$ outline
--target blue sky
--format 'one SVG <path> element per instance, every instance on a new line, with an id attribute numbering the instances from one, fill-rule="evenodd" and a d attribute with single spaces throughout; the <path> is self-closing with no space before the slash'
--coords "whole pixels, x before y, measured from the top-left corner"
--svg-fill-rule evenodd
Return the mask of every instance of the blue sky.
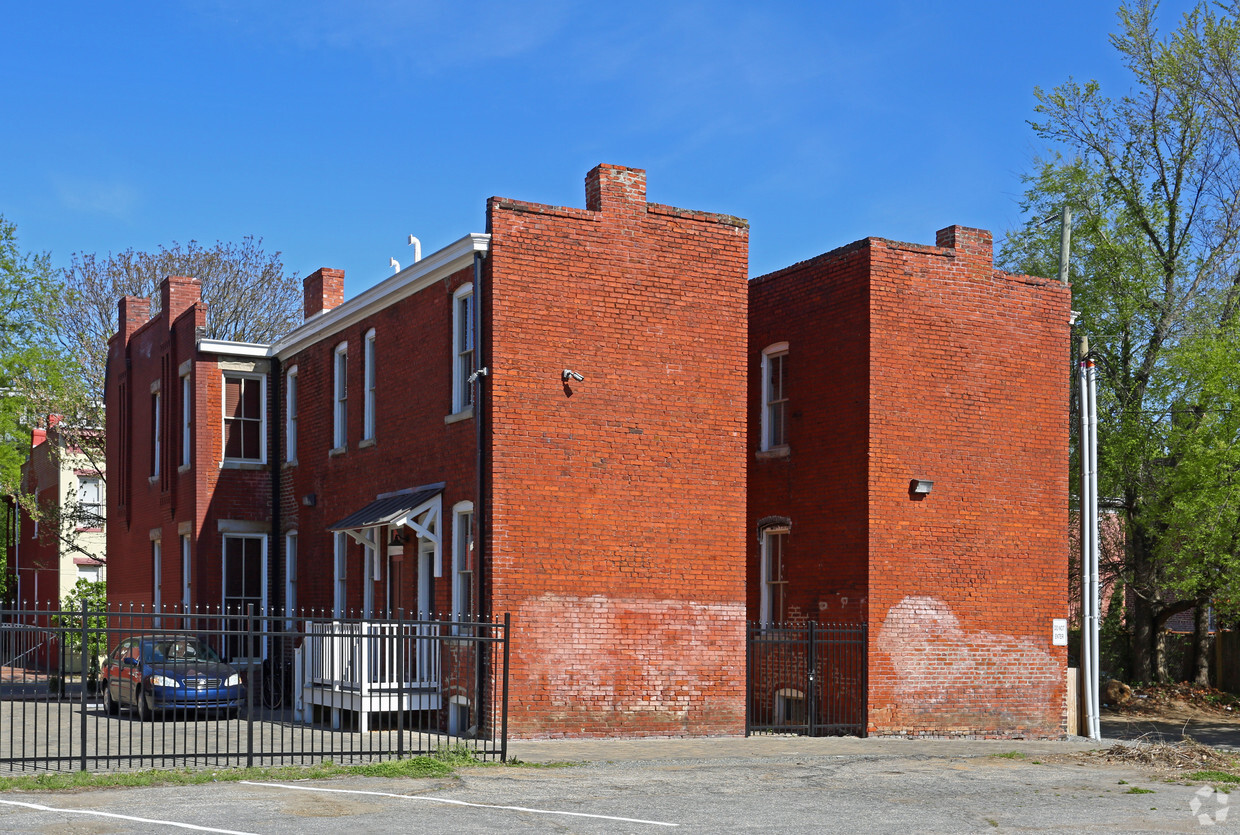
<path id="1" fill-rule="evenodd" d="M 0 17 L 0 212 L 17 224 L 22 246 L 67 264 L 72 253 L 148 249 L 174 241 L 261 238 L 300 276 L 322 266 L 343 267 L 350 296 L 390 274 L 389 256 L 408 264 L 407 235 L 416 234 L 427 253 L 485 225 L 485 198 L 494 195 L 561 205 L 584 206 L 583 177 L 599 161 L 646 168 L 651 201 L 742 216 L 751 222 L 751 274 L 759 275 L 869 235 L 932 244 L 936 229 L 955 223 L 1004 231 L 1019 222 L 1020 177 L 1043 149 L 1030 129 L 1036 87 L 1096 77 L 1114 95 L 1128 91 L 1128 81 L 1107 38 L 1116 27 L 1115 7 L 1105 2 L 808 3 L 664 2 L 259 2 L 202 0 L 194 3 L 12 3 Z M 1173 29 L 1187 2 L 1162 4 L 1162 29 Z"/>

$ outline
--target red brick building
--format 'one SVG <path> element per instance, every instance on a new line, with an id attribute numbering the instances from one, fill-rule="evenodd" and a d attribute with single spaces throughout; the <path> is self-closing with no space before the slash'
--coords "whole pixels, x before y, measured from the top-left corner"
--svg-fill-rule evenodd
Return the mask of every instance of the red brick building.
<path id="1" fill-rule="evenodd" d="M 510 723 L 518 736 L 737 733 L 743 729 L 744 666 L 745 356 L 747 224 L 735 218 L 647 203 L 644 171 L 601 165 L 587 175 L 584 211 L 494 198 L 487 204 L 487 234 L 470 234 L 345 302 L 342 272 L 324 269 L 305 279 L 305 323 L 269 347 L 213 342 L 199 337 L 207 313 L 189 279 L 166 280 L 159 313 L 147 322 L 147 301 L 123 298 L 111 350 L 108 395 L 109 465 L 122 487 L 110 505 L 109 545 L 114 603 L 231 607 L 249 602 L 370 616 L 401 608 L 453 618 L 513 614 Z M 395 556 L 388 545 L 397 533 L 409 543 Z"/>
<path id="2" fill-rule="evenodd" d="M 751 433 L 748 502 L 749 616 L 765 622 L 868 623 L 868 732 L 880 734 L 1057 736 L 1064 728 L 1066 647 L 1052 645 L 1052 619 L 1067 617 L 1067 369 L 1070 290 L 1058 283 L 995 271 L 989 232 L 949 226 L 931 247 L 868 238 L 750 282 L 749 376 Z"/>
<path id="3" fill-rule="evenodd" d="M 746 621 L 867 623 L 865 724 L 870 733 L 1057 735 L 1063 732 L 1065 650 L 1050 645 L 1051 618 L 1065 617 L 1068 290 L 1055 284 L 993 270 L 989 234 L 952 226 L 930 247 L 869 239 L 747 282 L 748 225 L 735 218 L 648 203 L 644 171 L 603 165 L 587 174 L 585 210 L 491 198 L 485 233 L 468 234 L 346 302 L 341 271 L 321 269 L 305 280 L 305 322 L 267 347 L 202 339 L 207 314 L 191 279 L 168 278 L 154 319 L 146 300 L 123 298 L 108 367 L 108 470 L 118 474 L 109 502 L 110 600 L 122 604 L 290 608 L 376 618 L 400 610 L 453 620 L 512 615 L 510 727 L 517 736 L 688 735 L 739 733 L 745 727 Z"/>

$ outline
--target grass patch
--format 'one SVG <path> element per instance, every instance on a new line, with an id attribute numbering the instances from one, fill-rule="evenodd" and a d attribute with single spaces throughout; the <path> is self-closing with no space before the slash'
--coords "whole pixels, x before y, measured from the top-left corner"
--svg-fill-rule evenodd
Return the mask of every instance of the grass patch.
<path id="1" fill-rule="evenodd" d="M 1133 786 L 1127 790 L 1126 794 L 1145 794 L 1154 793 L 1154 790 L 1141 788 L 1136 786 Z"/>
<path id="2" fill-rule="evenodd" d="M 1233 784 L 1240 783 L 1240 775 L 1222 771 L 1214 770 L 1205 770 L 1196 772 L 1186 775 L 1186 779 L 1196 782 L 1221 783 L 1226 783 Z"/>
<path id="3" fill-rule="evenodd" d="M 471 756 L 467 761 L 456 751 L 446 755 L 439 751 L 435 755 L 352 766 L 339 765 L 329 761 L 310 766 L 285 766 L 206 770 L 172 769 L 97 774 L 86 772 L 63 772 L 5 777 L 0 777 L 0 791 L 48 791 L 87 788 L 132 787 L 203 784 L 212 782 L 313 780 L 345 776 L 400 778 L 430 778 L 451 776 L 458 767 L 480 764 Z"/>
<path id="4" fill-rule="evenodd" d="M 1018 751 L 1013 751 L 1009 752 L 996 754 L 992 755 L 997 758 L 1012 759 L 1026 759 L 1027 755 Z"/>

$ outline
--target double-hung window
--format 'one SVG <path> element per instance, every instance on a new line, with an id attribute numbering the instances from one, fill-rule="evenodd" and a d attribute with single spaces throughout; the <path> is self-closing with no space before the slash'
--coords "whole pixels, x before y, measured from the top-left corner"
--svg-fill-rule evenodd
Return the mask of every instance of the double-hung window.
<path id="1" fill-rule="evenodd" d="M 189 613 L 192 605 L 192 548 L 190 535 L 184 534 L 180 535 L 182 571 L 182 602 L 183 612 Z"/>
<path id="2" fill-rule="evenodd" d="M 255 616 L 263 616 L 266 599 L 266 536 L 261 534 L 253 535 L 240 535 L 226 534 L 223 538 L 223 600 L 225 623 L 228 630 L 224 642 L 227 660 L 248 659 L 254 660 L 262 657 L 262 645 L 258 630 L 247 636 L 249 607 L 253 606 Z"/>
<path id="3" fill-rule="evenodd" d="M 161 469 L 162 440 L 161 401 L 160 393 L 157 389 L 151 396 L 151 419 L 152 423 L 151 440 L 151 457 L 150 476 L 154 478 L 160 475 Z"/>
<path id="4" fill-rule="evenodd" d="M 101 528 L 104 523 L 104 509 L 101 478 L 94 476 L 78 476 L 78 502 L 76 528 Z"/>
<path id="5" fill-rule="evenodd" d="M 160 627 L 160 621 L 158 615 L 162 608 L 162 556 L 160 539 L 152 539 L 151 543 L 152 563 L 152 589 L 153 593 L 152 610 L 155 614 L 153 626 Z"/>
<path id="6" fill-rule="evenodd" d="M 263 462 L 265 458 L 265 376 L 228 374 L 224 378 L 224 455 L 227 460 Z"/>
<path id="7" fill-rule="evenodd" d="M 452 578 L 452 621 L 472 621 L 473 611 L 472 567 L 474 542 L 473 535 L 473 506 L 471 502 L 461 502 L 453 507 Z"/>
<path id="8" fill-rule="evenodd" d="M 363 440 L 373 441 L 375 437 L 376 370 L 376 331 L 372 329 L 367 332 L 364 342 L 364 407 Z"/>
<path id="9" fill-rule="evenodd" d="M 761 450 L 778 449 L 787 446 L 787 412 L 788 400 L 786 391 L 788 347 L 786 342 L 770 346 L 763 352 L 762 365 L 762 378 L 763 392 L 762 401 Z"/>
<path id="10" fill-rule="evenodd" d="M 470 380 L 474 373 L 476 366 L 474 320 L 474 296 L 472 284 L 465 284 L 453 294 L 453 396 L 452 409 L 454 413 L 459 413 L 473 407 L 473 386 Z"/>
<path id="11" fill-rule="evenodd" d="M 342 342 L 335 348 L 333 363 L 334 370 L 333 379 L 333 448 L 338 449 L 344 449 L 347 444 L 347 392 L 348 352 L 347 343 Z"/>
<path id="12" fill-rule="evenodd" d="M 192 441 L 191 436 L 192 394 L 189 374 L 181 375 L 181 445 L 180 466 L 184 468 L 189 467 L 191 460 Z"/>
<path id="13" fill-rule="evenodd" d="M 285 433 L 286 445 L 285 456 L 287 462 L 295 462 L 297 458 L 298 401 L 298 366 L 293 366 L 287 371 L 285 392 L 286 402 L 286 422 Z"/>
<path id="14" fill-rule="evenodd" d="M 786 542 L 789 531 L 789 527 L 772 527 L 763 529 L 761 543 L 761 583 L 760 620 L 765 625 L 782 623 L 786 618 L 786 606 L 785 593 L 787 584 L 784 559 Z"/>
<path id="15" fill-rule="evenodd" d="M 294 620 L 297 604 L 298 572 L 298 561 L 297 557 L 298 545 L 298 533 L 294 531 L 285 535 L 285 598 L 286 630 L 292 631 L 294 624 Z"/>
<path id="16" fill-rule="evenodd" d="M 344 618 L 347 597 L 347 557 L 349 536 L 343 532 L 336 532 L 334 539 L 334 549 L 333 572 L 334 579 L 333 606 L 333 618 Z"/>

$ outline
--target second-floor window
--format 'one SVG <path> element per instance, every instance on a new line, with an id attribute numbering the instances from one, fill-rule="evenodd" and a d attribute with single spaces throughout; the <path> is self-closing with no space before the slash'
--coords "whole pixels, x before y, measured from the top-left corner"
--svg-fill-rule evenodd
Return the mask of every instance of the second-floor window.
<path id="1" fill-rule="evenodd" d="M 453 398 L 452 409 L 455 414 L 461 412 L 473 406 L 473 387 L 470 381 L 476 367 L 474 321 L 474 297 L 472 284 L 465 284 L 455 292 L 453 298 Z"/>
<path id="2" fill-rule="evenodd" d="M 285 433 L 287 461 L 296 461 L 297 457 L 298 401 L 298 392 L 297 388 L 298 374 L 297 366 L 293 366 L 287 373 L 286 380 L 286 422 Z"/>
<path id="3" fill-rule="evenodd" d="M 93 528 L 102 527 L 104 523 L 104 509 L 101 478 L 91 476 L 78 476 L 78 499 L 77 528 Z"/>
<path id="4" fill-rule="evenodd" d="M 348 357 L 347 348 L 347 343 L 342 343 L 336 347 L 334 354 L 333 421 L 333 446 L 338 449 L 343 449 L 347 443 L 347 361 Z"/>
<path id="5" fill-rule="evenodd" d="M 363 440 L 373 440 L 375 436 L 376 365 L 376 341 L 375 332 L 372 328 L 366 335 L 364 343 L 364 411 Z"/>
<path id="6" fill-rule="evenodd" d="M 786 421 L 788 400 L 786 390 L 788 349 L 787 343 L 779 343 L 768 348 L 763 352 L 762 371 L 763 392 L 762 405 L 762 450 L 769 450 L 785 446 L 788 442 Z"/>
<path id="7" fill-rule="evenodd" d="M 225 375 L 224 381 L 224 454 L 226 459 L 262 462 L 264 449 L 263 419 L 264 415 L 263 390 L 263 378 L 259 376 Z"/>
<path id="8" fill-rule="evenodd" d="M 151 459 L 150 474 L 152 478 L 160 475 L 160 462 L 162 451 L 162 434 L 161 407 L 160 393 L 157 391 L 151 394 L 151 418 L 152 422 Z"/>
<path id="9" fill-rule="evenodd" d="M 191 449 L 192 445 L 191 436 L 192 392 L 190 384 L 190 377 L 187 373 L 181 377 L 181 453 L 180 467 L 189 467 L 191 460 Z"/>

